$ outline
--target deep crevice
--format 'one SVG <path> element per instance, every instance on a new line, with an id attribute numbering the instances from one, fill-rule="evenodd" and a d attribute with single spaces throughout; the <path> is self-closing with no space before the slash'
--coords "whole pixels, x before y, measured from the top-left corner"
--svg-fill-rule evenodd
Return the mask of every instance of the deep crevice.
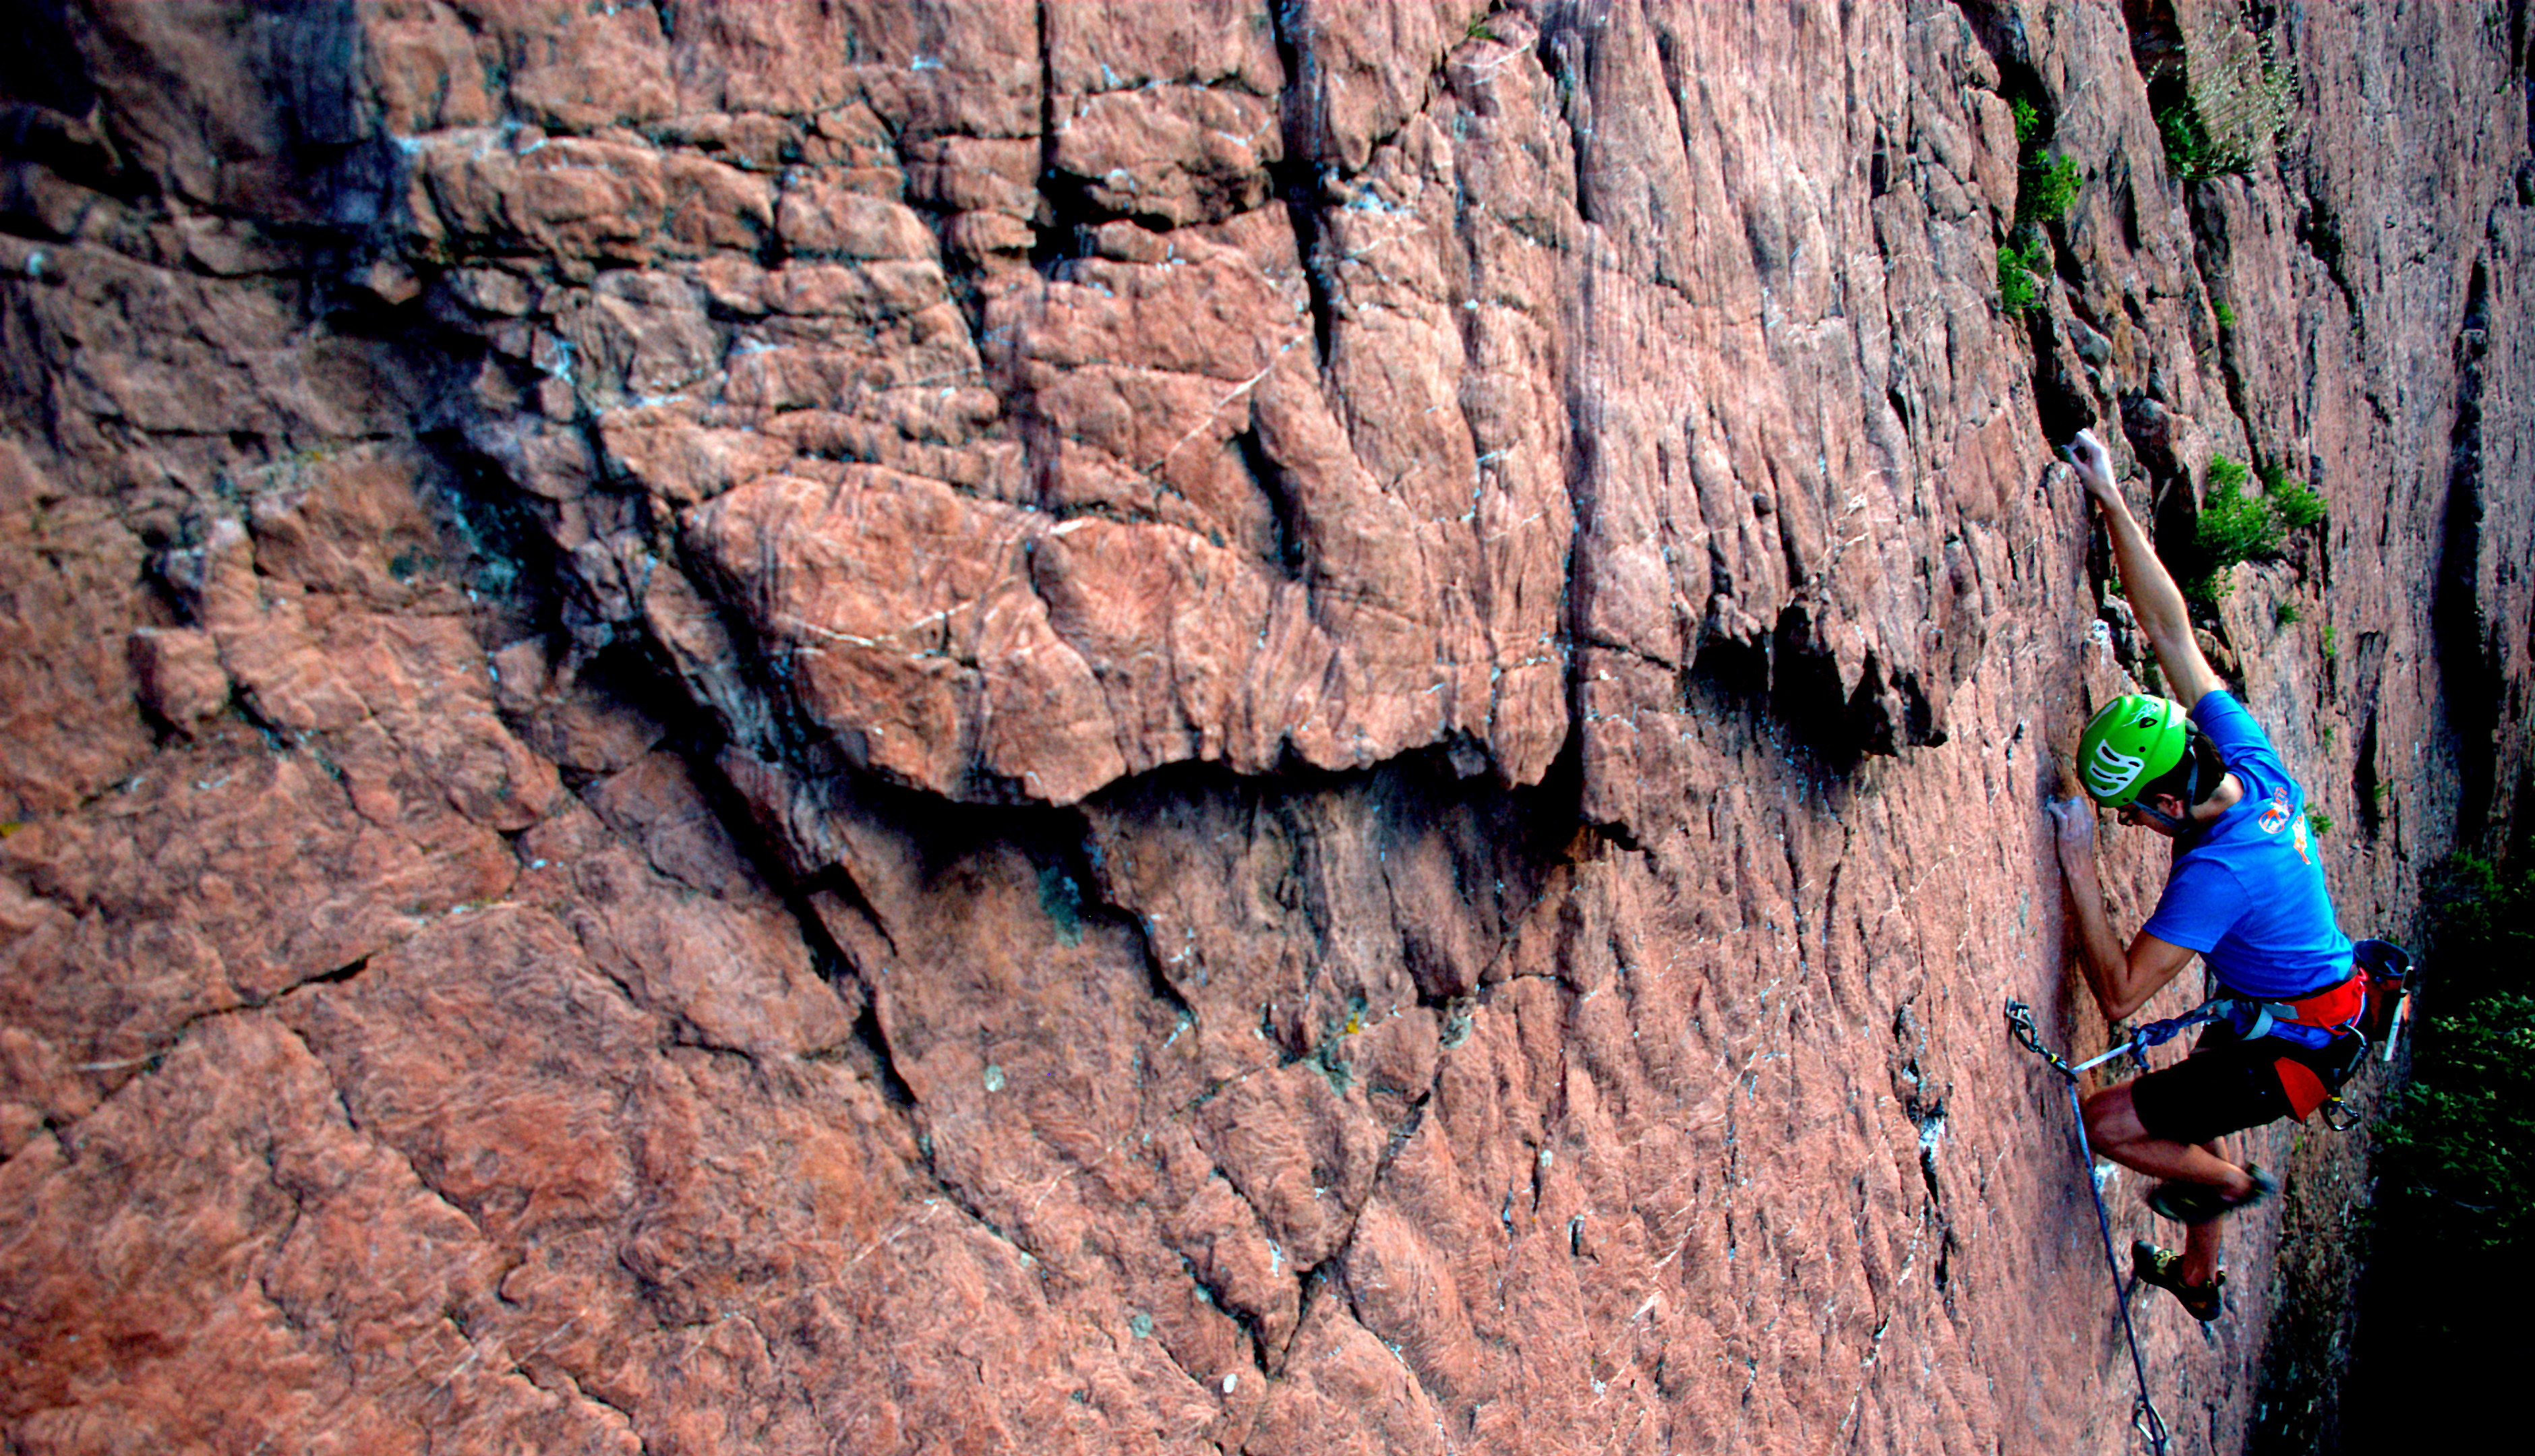
<path id="1" fill-rule="evenodd" d="M 2378 718 L 2371 696 L 2360 700 L 2368 703 L 2364 729 L 2356 745 L 2353 772 L 2352 790 L 2365 835 L 2372 840 L 2379 836 L 2382 825 L 2382 806 L 2380 797 L 2386 786 L 2380 778 L 2378 764 L 2379 745 Z"/>
<path id="2" fill-rule="evenodd" d="M 1268 167 L 1272 195 L 1284 206 L 1295 239 L 1298 265 L 1306 287 L 1318 364 L 1325 369 L 1331 358 L 1335 314 L 1320 220 L 1324 138 L 1317 62 L 1300 33 L 1305 20 L 1297 0 L 1272 0 L 1267 9 L 1286 83 L 1279 98 L 1281 139 L 1280 156 Z"/>
<path id="3" fill-rule="evenodd" d="M 1273 532 L 1273 563 L 1287 580 L 1304 580 L 1307 558 L 1307 524 L 1294 481 L 1265 446 L 1255 426 L 1242 432 L 1233 443 L 1269 509 Z"/>
<path id="4" fill-rule="evenodd" d="M 1269 1343 L 1264 1319 L 1258 1312 L 1229 1302 L 1220 1286 L 1205 1276 L 1185 1250 L 1174 1250 L 1179 1252 L 1184 1272 L 1203 1294 L 1210 1305 L 1230 1318 L 1242 1329 L 1250 1344 L 1252 1365 L 1263 1372 L 1267 1370 L 1269 1359 Z"/>
<path id="5" fill-rule="evenodd" d="M 1534 49 L 1538 65 L 1557 91 L 1560 118 L 1565 125 L 1571 150 L 1578 221 L 1589 227 L 1598 219 L 1588 156 L 1594 126 L 1589 75 L 1594 53 L 1586 23 L 1570 7 L 1560 7 L 1555 15 L 1543 17 Z"/>
<path id="6" fill-rule="evenodd" d="M 2498 768 L 2497 738 L 2501 725 L 2499 685 L 2504 682 L 2478 586 L 2485 516 L 2482 432 L 2488 278 L 2485 258 L 2477 256 L 2469 280 L 2462 323 L 2455 346 L 2457 373 L 2456 411 L 2450 437 L 2446 503 L 2430 615 L 2440 661 L 2440 686 L 2457 750 L 2457 844 L 2480 845 L 2487 838 Z"/>
<path id="7" fill-rule="evenodd" d="M 1833 773 L 1845 776 L 1871 748 L 1872 733 L 1860 720 L 1859 703 L 1841 690 L 1837 663 L 1831 652 L 1819 640 L 1811 608 L 1794 602 L 1782 610 L 1771 637 L 1768 708 L 1789 743 L 1815 758 Z M 1861 695 L 1874 679 L 1861 679 Z"/>
<path id="8" fill-rule="evenodd" d="M 7 21 L 0 24 L 0 97 L 29 103 L 67 118 L 88 116 L 99 93 L 70 25 L 70 0 L 16 0 Z"/>
<path id="9" fill-rule="evenodd" d="M 871 1062 L 866 1070 L 887 1101 L 902 1113 L 911 1114 L 918 1108 L 918 1100 L 896 1068 L 894 1055 L 875 1002 L 867 1002 L 853 1024 L 853 1039 L 870 1052 Z"/>

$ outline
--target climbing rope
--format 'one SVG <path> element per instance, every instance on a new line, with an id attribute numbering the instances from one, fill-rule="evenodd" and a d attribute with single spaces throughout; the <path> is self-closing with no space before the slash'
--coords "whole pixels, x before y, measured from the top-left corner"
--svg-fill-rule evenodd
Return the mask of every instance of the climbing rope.
<path id="1" fill-rule="evenodd" d="M 2017 1041 L 2062 1074 L 2072 1116 L 2081 1175 L 2092 1193 L 2117 1304 L 2120 1309 L 2138 1389 L 2132 1425 L 2146 1439 L 2154 1456 L 2166 1456 L 2170 1434 L 2150 1396 L 2144 1363 L 2116 1257 L 2109 1212 L 2093 1173 L 2093 1155 L 2086 1135 L 2077 1089 L 2077 1073 L 2127 1052 L 2136 1057 L 2143 1065 L 2145 1048 L 2169 1039 L 2195 1020 L 2190 1016 L 2134 1030 L 2128 1041 L 2101 1056 L 2074 1066 L 2040 1042 L 2029 1006 L 2009 1000 L 2005 1010 L 2010 1031 Z M 2150 1032 L 2161 1033 L 2142 1040 Z"/>

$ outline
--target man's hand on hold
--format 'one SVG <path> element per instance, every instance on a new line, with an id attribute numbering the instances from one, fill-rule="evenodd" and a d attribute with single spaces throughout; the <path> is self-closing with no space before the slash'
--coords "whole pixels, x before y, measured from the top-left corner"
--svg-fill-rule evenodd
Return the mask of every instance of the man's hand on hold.
<path id="1" fill-rule="evenodd" d="M 2080 430 L 2067 449 L 2067 455 L 2090 497 L 2100 501 L 2114 498 L 2116 489 L 2111 470 L 2110 456 L 2099 439 L 2089 430 Z"/>
<path id="2" fill-rule="evenodd" d="M 2054 821 L 2057 852 L 2065 871 L 2080 865 L 2091 872 L 2097 824 L 2097 817 L 2091 804 L 2082 798 L 2054 798 L 2047 801 L 2046 808 Z"/>

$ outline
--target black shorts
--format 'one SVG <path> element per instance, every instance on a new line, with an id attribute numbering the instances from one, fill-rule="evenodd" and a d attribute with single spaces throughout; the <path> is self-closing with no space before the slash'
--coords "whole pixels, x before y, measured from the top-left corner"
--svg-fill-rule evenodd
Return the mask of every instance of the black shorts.
<path id="1" fill-rule="evenodd" d="M 2347 1071 L 2349 1048 L 2308 1049 L 2273 1037 L 2244 1041 L 2224 1022 L 2211 1025 L 2195 1043 L 2194 1053 L 2180 1063 L 2142 1075 L 2132 1084 L 2133 1107 L 2143 1127 L 2152 1136 L 2187 1143 L 2204 1143 L 2229 1133 L 2296 1115 L 2277 1063 L 2284 1058 L 2305 1063 L 2327 1088 L 2336 1087 Z"/>

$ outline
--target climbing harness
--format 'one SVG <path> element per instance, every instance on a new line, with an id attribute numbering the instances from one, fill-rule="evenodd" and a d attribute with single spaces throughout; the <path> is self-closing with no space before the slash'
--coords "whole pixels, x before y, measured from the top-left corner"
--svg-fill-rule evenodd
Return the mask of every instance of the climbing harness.
<path id="1" fill-rule="evenodd" d="M 2309 997 L 2276 1001 L 2239 996 L 2218 984 L 2208 999 L 2181 1016 L 2133 1026 L 2122 1041 L 2095 1057 L 2073 1065 L 2053 1059 L 2071 1077 L 2128 1055 L 2140 1072 L 2150 1069 L 2146 1052 L 2196 1026 L 2225 1020 L 2246 1043 L 2268 1036 L 2315 1052 L 2347 1038 L 2346 1049 L 2322 1073 L 2292 1058 L 2278 1062 L 2284 1090 L 2299 1121 L 2320 1110 L 2325 1127 L 2349 1132 L 2361 1120 L 2343 1101 L 2339 1089 L 2361 1065 L 2371 1045 L 2382 1045 L 2380 1061 L 2390 1062 L 2408 1015 L 2414 958 L 2400 945 L 2380 940 L 2364 940 L 2354 943 L 2352 976 Z"/>
<path id="2" fill-rule="evenodd" d="M 2177 1034 L 2180 1025 L 2149 1042 L 2133 1041 L 2075 1067 L 2040 1043 L 2029 1006 L 2010 1000 L 2005 1008 L 2009 1026 L 2015 1039 L 2062 1074 L 2071 1111 L 2081 1175 L 2092 1192 L 2116 1300 L 2120 1308 L 2138 1390 L 2132 1426 L 2146 1439 L 2154 1456 L 2166 1456 L 2170 1434 L 2150 1396 L 2144 1364 L 2115 1252 L 2109 1212 L 2093 1174 L 2093 1155 L 2086 1135 L 2077 1089 L 2077 1072 L 2132 1050 L 2144 1062 L 2144 1048 Z"/>

